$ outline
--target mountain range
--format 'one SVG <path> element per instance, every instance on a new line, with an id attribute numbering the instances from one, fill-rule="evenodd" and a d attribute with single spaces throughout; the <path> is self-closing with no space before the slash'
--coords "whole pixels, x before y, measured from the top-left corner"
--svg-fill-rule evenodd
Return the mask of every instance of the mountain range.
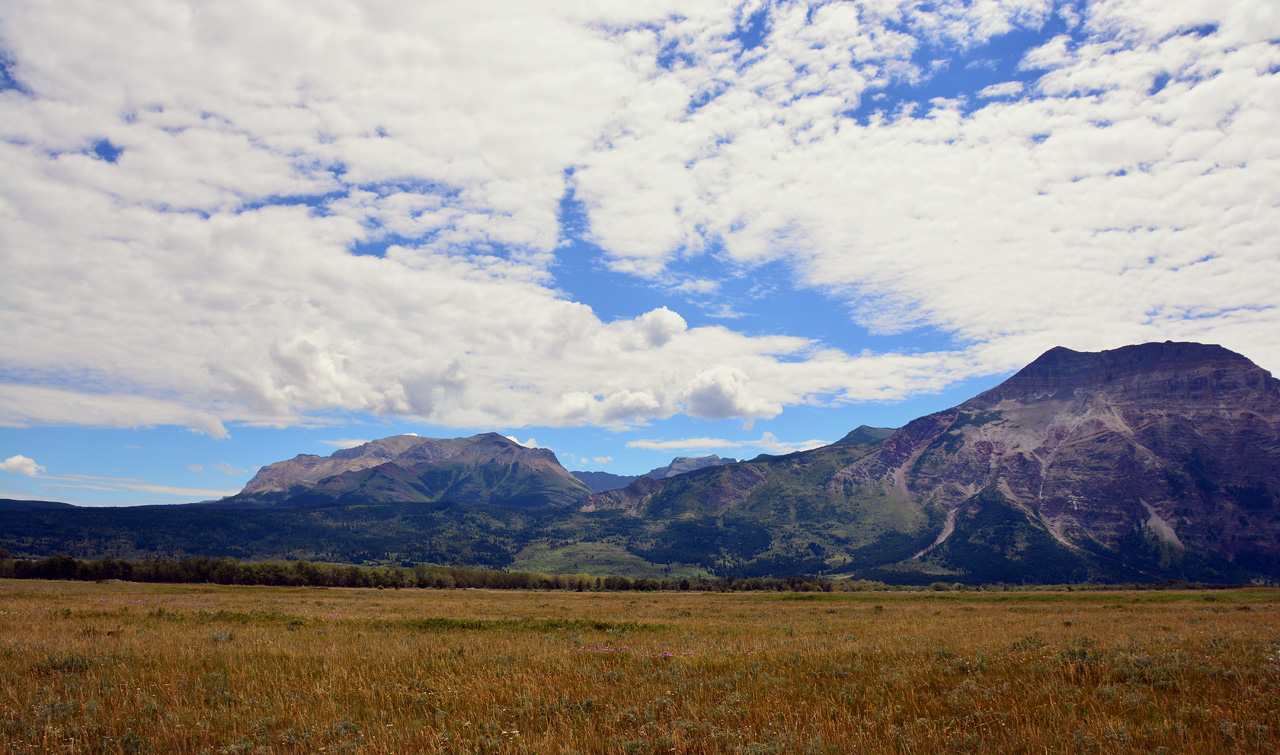
<path id="1" fill-rule="evenodd" d="M 1280 579 L 1280 381 L 1239 354 L 1213 345 L 1164 342 L 1090 353 L 1055 347 L 1000 385 L 957 406 L 915 420 L 900 429 L 859 427 L 832 445 L 797 453 L 738 461 L 716 457 L 685 459 L 628 481 L 568 472 L 547 449 L 526 448 L 494 433 L 447 440 L 397 435 L 322 457 L 305 455 L 263 467 L 236 497 L 193 505 L 112 509 L 0 505 L 0 545 L 16 555 L 219 556 L 310 559 L 362 563 L 431 563 L 641 576 L 705 573 L 748 577 L 805 573 L 871 578 L 894 582 L 1059 582 L 1177 579 L 1236 582 Z"/>

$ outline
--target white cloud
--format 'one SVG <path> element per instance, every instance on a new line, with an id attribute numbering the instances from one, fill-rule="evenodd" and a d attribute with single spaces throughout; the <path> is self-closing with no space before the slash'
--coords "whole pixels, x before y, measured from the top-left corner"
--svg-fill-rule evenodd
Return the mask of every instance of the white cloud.
<path id="1" fill-rule="evenodd" d="M 540 448 L 535 438 L 530 438 L 524 442 L 520 441 L 514 436 L 507 435 L 506 438 L 519 445 L 529 448 Z"/>
<path id="2" fill-rule="evenodd" d="M 212 469 L 228 476 L 243 476 L 252 474 L 252 470 L 245 470 L 236 468 L 235 466 L 225 461 L 219 461 L 213 465 Z"/>
<path id="3" fill-rule="evenodd" d="M 343 439 L 320 440 L 319 443 L 342 449 L 351 448 L 365 444 L 371 441 L 364 439 L 353 439 L 341 438 Z"/>
<path id="4" fill-rule="evenodd" d="M 199 464 L 191 464 L 187 465 L 187 469 L 193 472 L 200 474 L 204 474 L 205 472 L 203 465 Z"/>
<path id="5" fill-rule="evenodd" d="M 7 472 L 24 475 L 30 477 L 37 477 L 45 472 L 45 468 L 37 464 L 31 458 L 21 455 L 16 455 L 6 459 L 0 463 L 0 470 Z"/>
<path id="6" fill-rule="evenodd" d="M 750 378 L 742 369 L 721 365 L 700 372 L 689 382 L 683 397 L 687 412 L 693 416 L 711 420 L 734 418 L 770 418 L 782 412 L 781 405 L 767 401 L 753 394 L 749 388 Z"/>
<path id="7" fill-rule="evenodd" d="M 1041 29 L 1054 3 L 869 2 L 818 6 L 772 4 L 766 44 L 744 53 L 732 38 L 733 10 L 718 3 L 422 4 L 382 8 L 225 3 L 174 10 L 141 0 L 76 7 L 18 0 L 0 5 L 0 39 L 26 92 L 0 92 L 0 212 L 2 424 L 182 425 L 225 439 L 228 424 L 320 424 L 325 409 L 407 416 L 450 427 L 641 423 L 683 412 L 703 418 L 765 418 L 795 403 L 895 399 L 1019 366 L 1054 344 L 1089 349 L 1164 338 L 1220 342 L 1262 362 L 1280 353 L 1275 297 L 1280 271 L 1271 243 L 1280 231 L 1279 61 L 1280 13 L 1264 0 L 1227 3 L 1114 0 L 1090 4 L 1076 42 L 1061 36 L 1022 56 L 1021 67 L 1039 77 L 1016 102 L 1011 88 L 978 108 L 952 100 L 876 114 L 869 106 L 892 85 L 923 81 L 916 54 L 933 42 L 971 50 L 1015 28 Z M 715 297 L 716 280 L 674 276 L 674 263 L 709 253 L 728 275 L 777 262 L 800 284 L 845 302 L 856 323 L 878 334 L 925 328 L 952 339 L 954 349 L 905 355 L 848 353 L 802 338 L 751 336 L 722 327 L 695 327 L 667 306 L 610 323 L 561 294 L 550 271 L 562 238 L 560 203 L 570 189 L 589 217 L 585 235 L 604 246 L 608 264 L 684 294 Z M 114 164 L 85 153 L 102 138 L 123 150 Z M 383 258 L 350 254 L 356 245 L 395 241 Z M 674 51 L 682 62 L 665 69 L 658 59 Z M 713 300 L 725 322 L 740 312 Z M 273 196 L 314 203 L 271 206 Z M 1179 33 L 1216 22 L 1214 33 Z"/>
<path id="8" fill-rule="evenodd" d="M 714 293 L 719 290 L 721 284 L 717 281 L 704 279 L 688 279 L 680 282 L 669 287 L 672 292 L 696 295 L 709 295 Z"/>
<path id="9" fill-rule="evenodd" d="M 642 439 L 628 442 L 626 447 L 649 450 L 670 451 L 695 451 L 734 448 L 741 447 L 742 442 L 718 438 L 701 437 L 701 438 L 676 439 L 663 441 Z"/>
<path id="10" fill-rule="evenodd" d="M 758 440 L 732 440 L 708 437 L 666 440 L 650 440 L 644 439 L 628 442 L 626 447 L 633 448 L 674 452 L 687 451 L 709 451 L 740 448 L 756 448 L 770 454 L 786 454 L 821 447 L 829 444 L 829 441 L 818 440 L 798 441 L 780 441 L 772 432 L 764 432 Z"/>
<path id="11" fill-rule="evenodd" d="M 1041 45 L 1026 52 L 1016 67 L 1020 70 L 1039 70 L 1054 69 L 1066 64 L 1071 61 L 1070 47 L 1071 39 L 1069 35 L 1059 35 Z"/>
<path id="12" fill-rule="evenodd" d="M 0 426 L 23 427 L 43 424 L 104 426 L 133 428 L 163 424 L 188 426 L 219 440 L 228 438 L 229 434 L 222 422 L 214 413 L 218 408 L 202 409 L 198 400 L 188 404 L 179 400 L 159 399 L 141 395 L 124 393 L 103 394 L 25 384 L 0 383 Z M 285 424 L 298 421 L 297 414 L 287 417 L 259 418 L 266 423 Z M 232 411 L 223 417 L 228 420 L 251 418 L 251 414 Z M 21 345 L 13 344 L 14 357 L 10 364 L 21 362 L 17 352 Z"/>
<path id="13" fill-rule="evenodd" d="M 978 92 L 978 96 L 982 98 L 1000 98 L 1015 97 L 1023 92 L 1024 86 L 1020 81 L 1009 81 L 991 85 L 984 88 Z"/>
<path id="14" fill-rule="evenodd" d="M 822 446 L 829 445 L 829 441 L 816 440 L 781 442 L 773 433 L 765 432 L 760 439 L 752 444 L 772 454 L 785 454 L 817 448 Z"/>
<path id="15" fill-rule="evenodd" d="M 99 492 L 131 494 L 139 493 L 191 500 L 192 498 L 211 499 L 233 495 L 240 491 L 229 489 L 210 489 L 168 485 L 144 479 L 75 474 L 43 475 L 44 467 L 35 466 L 33 472 L 19 471 L 39 480 L 41 490 L 90 490 Z M 6 471 L 14 471 L 7 468 L 12 459 L 4 461 Z M 20 456 L 12 458 L 26 459 Z"/>

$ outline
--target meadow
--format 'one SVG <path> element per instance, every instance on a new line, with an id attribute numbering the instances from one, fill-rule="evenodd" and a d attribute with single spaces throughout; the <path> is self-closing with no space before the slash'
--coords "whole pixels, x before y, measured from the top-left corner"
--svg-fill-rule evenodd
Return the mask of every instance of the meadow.
<path id="1" fill-rule="evenodd" d="M 1276 752 L 1280 734 L 1280 591 L 751 594 L 345 589 L 0 580 L 0 753 L 937 753 L 1192 753 Z"/>

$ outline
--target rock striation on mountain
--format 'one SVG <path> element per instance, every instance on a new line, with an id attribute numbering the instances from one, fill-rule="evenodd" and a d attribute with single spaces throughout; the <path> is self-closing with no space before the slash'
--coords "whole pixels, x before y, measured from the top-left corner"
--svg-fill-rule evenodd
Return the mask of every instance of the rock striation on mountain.
<path id="1" fill-rule="evenodd" d="M 839 476 L 856 484 L 872 482 L 898 489 L 916 506 L 941 506 L 949 515 L 937 546 L 954 536 L 956 520 L 982 490 L 993 489 L 1012 507 L 1073 552 L 1106 554 L 1138 568 L 1171 567 L 1188 556 L 1205 556 L 1252 570 L 1274 568 L 1280 544 L 1280 381 L 1242 356 L 1215 345 L 1169 342 L 1144 344 L 1091 354 L 1055 347 L 998 386 L 953 409 L 916 420 L 886 441 L 880 454 L 844 469 Z"/>

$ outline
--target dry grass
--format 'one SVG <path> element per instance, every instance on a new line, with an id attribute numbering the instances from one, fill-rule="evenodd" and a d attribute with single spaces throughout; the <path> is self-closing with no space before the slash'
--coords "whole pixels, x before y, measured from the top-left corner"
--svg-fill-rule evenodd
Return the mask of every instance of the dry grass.
<path id="1" fill-rule="evenodd" d="M 1280 731 L 1280 593 L 1266 590 L 1181 594 L 843 595 L 817 600 L 780 600 L 771 595 L 629 594 L 353 590 L 0 581 L 0 752 L 156 753 L 469 752 L 516 753 L 845 753 L 1026 752 L 1031 753 L 1276 752 Z"/>

